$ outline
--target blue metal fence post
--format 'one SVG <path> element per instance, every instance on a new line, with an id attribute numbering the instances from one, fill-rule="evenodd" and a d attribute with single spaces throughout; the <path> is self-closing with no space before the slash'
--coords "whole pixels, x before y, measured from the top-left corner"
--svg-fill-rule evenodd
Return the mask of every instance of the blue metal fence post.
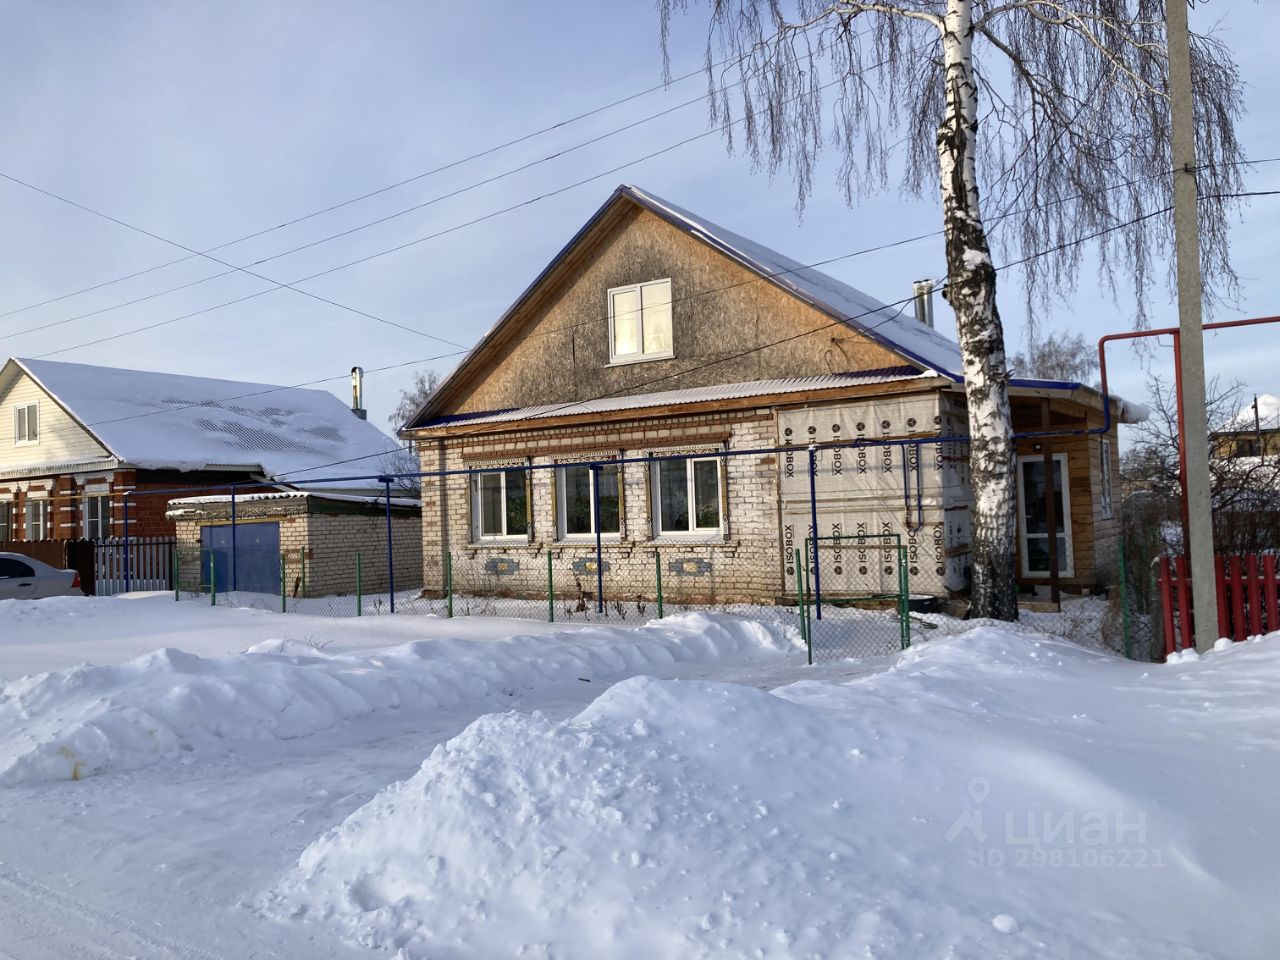
<path id="1" fill-rule="evenodd" d="M 595 532 L 596 573 L 597 587 L 597 612 L 604 613 L 602 548 L 601 535 L 599 492 L 599 477 L 601 465 L 597 463 L 590 465 L 592 484 L 593 523 Z"/>
<path id="2" fill-rule="evenodd" d="M 237 511 L 236 488 L 232 485 L 230 494 L 231 542 L 231 591 L 238 590 L 237 555 Z"/>
<path id="3" fill-rule="evenodd" d="M 386 499 L 386 529 L 388 556 L 387 560 L 389 584 L 389 604 L 391 613 L 395 614 L 395 584 L 393 547 L 391 488 L 391 478 L 386 476 L 379 478 L 384 484 Z"/>
<path id="4" fill-rule="evenodd" d="M 815 615 L 817 620 L 822 620 L 822 608 L 820 578 L 819 551 L 818 547 L 819 541 L 818 517 L 816 499 L 816 446 L 810 445 L 808 449 L 808 461 L 810 496 L 810 508 L 812 532 L 811 541 L 813 545 L 811 570 L 813 589 Z"/>
<path id="5" fill-rule="evenodd" d="M 129 593 L 131 581 L 130 548 L 129 515 L 129 496 L 131 491 L 126 491 L 123 496 L 123 528 L 124 550 L 124 591 Z"/>

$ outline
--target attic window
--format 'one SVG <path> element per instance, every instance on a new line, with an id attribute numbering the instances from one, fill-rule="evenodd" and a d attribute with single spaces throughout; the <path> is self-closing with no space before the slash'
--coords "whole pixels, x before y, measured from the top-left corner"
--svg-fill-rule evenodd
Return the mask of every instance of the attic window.
<path id="1" fill-rule="evenodd" d="M 673 357 L 672 341 L 671 284 L 670 278 L 638 284 L 613 288 L 608 291 L 610 354 L 610 363 L 623 364 Z"/>
<path id="2" fill-rule="evenodd" d="M 39 410 L 38 403 L 32 403 L 17 405 L 13 408 L 14 420 L 14 445 L 33 444 L 38 443 L 39 437 Z"/>

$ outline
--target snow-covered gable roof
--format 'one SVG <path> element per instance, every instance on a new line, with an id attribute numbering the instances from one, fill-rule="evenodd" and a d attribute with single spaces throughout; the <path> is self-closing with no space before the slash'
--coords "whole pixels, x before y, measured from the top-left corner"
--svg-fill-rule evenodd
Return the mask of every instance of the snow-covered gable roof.
<path id="1" fill-rule="evenodd" d="M 379 472 L 379 458 L 399 445 L 373 425 L 356 417 L 338 398 L 326 391 L 44 360 L 14 358 L 16 363 L 123 463 L 137 468 L 187 471 L 235 467 L 257 469 L 267 476 L 292 481 Z M 324 466 L 353 458 L 337 468 Z"/>
<path id="2" fill-rule="evenodd" d="M 804 265 L 763 245 L 728 230 L 638 187 L 624 184 L 618 191 L 676 226 L 686 230 L 754 272 L 846 323 L 913 362 L 960 382 L 963 368 L 959 346 L 949 338 L 916 320 L 912 310 L 888 307 L 869 295 L 816 269 Z"/>

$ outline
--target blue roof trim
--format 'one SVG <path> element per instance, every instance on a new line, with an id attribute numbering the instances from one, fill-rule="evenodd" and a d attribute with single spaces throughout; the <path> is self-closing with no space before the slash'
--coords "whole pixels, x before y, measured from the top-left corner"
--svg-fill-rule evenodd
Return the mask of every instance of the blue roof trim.
<path id="1" fill-rule="evenodd" d="M 1070 391 L 1081 389 L 1086 386 L 1078 382 L 1027 378 L 1010 378 L 1009 386 L 1036 389 L 1048 389 Z"/>

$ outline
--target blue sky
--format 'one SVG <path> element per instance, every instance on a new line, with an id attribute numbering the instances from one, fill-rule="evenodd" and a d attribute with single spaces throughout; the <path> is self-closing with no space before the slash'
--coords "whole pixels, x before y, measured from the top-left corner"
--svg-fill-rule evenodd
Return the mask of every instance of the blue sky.
<path id="1" fill-rule="evenodd" d="M 0 170 L 197 249 L 262 230 L 425 171 L 656 84 L 661 71 L 657 15 L 649 3 L 579 2 L 445 5 L 410 2 L 66 2 L 0 3 Z M 620 181 L 633 182 L 805 263 L 937 229 L 938 204 L 887 193 L 849 208 L 839 195 L 833 163 L 822 166 L 802 221 L 789 180 L 770 181 L 713 136 L 481 223 L 300 285 L 315 294 L 457 344 L 472 344 Z M 225 270 L 194 259 L 82 296 L 0 318 L 0 353 L 52 358 L 277 383 L 296 383 L 451 353 L 460 349 L 284 290 L 98 345 L 78 345 L 247 296 L 269 286 L 242 273 L 82 319 L 75 318 Z M 181 251 L 0 180 L 0 313 L 177 258 Z M 695 104 L 602 142 L 357 233 L 252 268 L 285 283 L 447 228 L 598 174 L 708 129 L 704 105 Z M 705 83 L 698 77 L 476 161 L 217 253 L 243 266 L 473 184 L 700 95 Z M 1205 4 L 1192 13 L 1195 27 L 1216 23 L 1249 85 L 1241 137 L 1251 158 L 1280 156 L 1280 128 L 1272 100 L 1280 12 L 1268 3 Z M 1273 266 L 1280 236 L 1280 198 L 1262 198 L 1246 209 L 1232 236 L 1243 298 L 1220 319 L 1280 312 L 1280 285 Z M 939 239 L 838 262 L 829 271 L 887 302 L 906 296 L 912 279 L 944 273 Z M 1209 373 L 1244 380 L 1252 390 L 1280 393 L 1276 331 L 1263 329 L 1212 336 L 1206 346 Z M 1132 302 L 1103 299 L 1088 274 L 1080 290 L 1064 297 L 1046 323 L 1096 336 L 1132 325 Z M 673 73 L 699 66 L 706 9 L 697 8 L 674 26 Z M 365 389 L 372 418 L 382 426 L 413 366 L 369 376 Z M 1022 312 L 1018 288 L 1006 284 L 1000 298 L 1011 350 L 1022 345 Z M 1125 351 L 1114 360 L 1116 389 L 1140 398 L 1144 372 Z M 1280 188 L 1280 163 L 1257 168 L 1245 177 L 1250 189 Z M 1175 308 L 1160 290 L 1151 313 L 1156 324 L 1176 323 Z M 428 363 L 444 374 L 457 359 Z M 954 332 L 945 306 L 938 327 Z M 337 380 L 329 387 L 345 399 L 348 386 Z M 1167 372 L 1167 351 L 1153 361 Z"/>

